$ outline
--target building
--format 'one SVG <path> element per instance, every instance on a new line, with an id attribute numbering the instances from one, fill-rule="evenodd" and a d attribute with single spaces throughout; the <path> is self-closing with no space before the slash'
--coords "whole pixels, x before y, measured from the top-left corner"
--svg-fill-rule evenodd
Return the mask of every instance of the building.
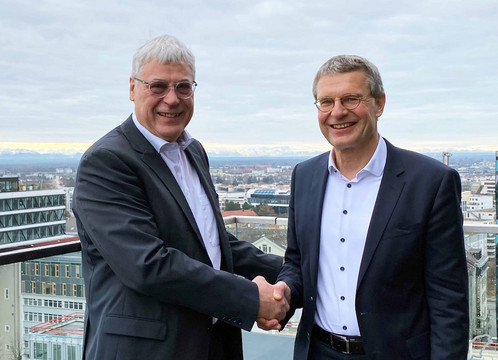
<path id="1" fill-rule="evenodd" d="M 263 205 L 267 205 L 274 211 L 276 216 L 288 216 L 289 210 L 290 193 L 290 189 L 252 189 L 247 192 L 247 201 L 250 205 L 254 206 Z"/>
<path id="2" fill-rule="evenodd" d="M 66 194 L 64 190 L 43 190 L 39 191 L 22 191 L 0 192 L 0 244 L 10 243 L 64 235 L 65 231 L 65 226 Z"/>
<path id="3" fill-rule="evenodd" d="M 41 259 L 20 263 L 0 266 L 0 287 L 2 291 L 0 319 L 0 359 L 7 359 L 22 353 L 25 359 L 29 354 L 30 350 L 29 334 L 30 328 L 40 323 L 85 309 L 83 280 L 81 276 L 81 254 L 69 254 L 67 255 Z M 22 188 L 18 178 L 0 178 L 0 244 L 45 239 L 56 239 L 66 238 L 66 216 L 67 214 L 66 190 L 50 190 L 18 191 Z"/>
<path id="4" fill-rule="evenodd" d="M 36 360 L 77 360 L 82 358 L 82 352 L 84 325 L 84 312 L 78 312 L 67 315 L 58 317 L 48 321 L 44 322 L 32 327 L 29 334 L 29 358 Z"/>
<path id="5" fill-rule="evenodd" d="M 265 236 L 264 236 L 254 242 L 253 241 L 253 245 L 265 253 L 272 254 L 280 256 L 284 256 L 285 254 L 285 247 L 283 247 L 275 242 L 269 239 Z"/>

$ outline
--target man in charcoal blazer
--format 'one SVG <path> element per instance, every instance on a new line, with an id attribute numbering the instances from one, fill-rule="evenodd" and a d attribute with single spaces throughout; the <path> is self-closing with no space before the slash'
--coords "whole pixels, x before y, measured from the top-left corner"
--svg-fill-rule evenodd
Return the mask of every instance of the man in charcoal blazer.
<path id="1" fill-rule="evenodd" d="M 140 47 L 135 55 L 130 83 L 130 98 L 135 104 L 135 111 L 127 120 L 95 143 L 83 156 L 78 171 L 73 204 L 82 246 L 83 275 L 85 279 L 87 304 L 85 323 L 83 359 L 100 360 L 134 360 L 143 358 L 157 360 L 242 360 L 241 329 L 250 330 L 257 317 L 282 319 L 289 307 L 285 297 L 275 301 L 273 287 L 265 281 L 274 282 L 282 263 L 282 258 L 264 254 L 249 243 L 239 241 L 225 230 L 204 149 L 185 129 L 193 114 L 193 104 L 195 68 L 193 55 L 179 40 L 167 35 L 152 40 Z"/>

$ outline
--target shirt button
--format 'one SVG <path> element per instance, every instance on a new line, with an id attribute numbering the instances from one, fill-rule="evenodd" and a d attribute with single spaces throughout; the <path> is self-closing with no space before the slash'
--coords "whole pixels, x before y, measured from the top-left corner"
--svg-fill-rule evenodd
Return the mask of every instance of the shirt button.
<path id="1" fill-rule="evenodd" d="M 343 330 L 347 330 L 347 326 L 343 326 L 342 328 Z"/>
<path id="2" fill-rule="evenodd" d="M 345 216 L 348 212 L 347 210 L 343 210 L 342 212 Z"/>
<path id="3" fill-rule="evenodd" d="M 346 299 L 344 298 L 346 297 L 342 296 L 339 298 L 343 301 Z"/>
<path id="4" fill-rule="evenodd" d="M 348 183 L 347 186 L 349 189 L 350 187 L 351 189 L 352 185 Z"/>
<path id="5" fill-rule="evenodd" d="M 346 241 L 344 240 L 346 239 L 342 238 L 339 240 L 343 243 Z"/>
<path id="6" fill-rule="evenodd" d="M 346 269 L 344 267 L 340 267 L 340 270 L 343 271 Z"/>

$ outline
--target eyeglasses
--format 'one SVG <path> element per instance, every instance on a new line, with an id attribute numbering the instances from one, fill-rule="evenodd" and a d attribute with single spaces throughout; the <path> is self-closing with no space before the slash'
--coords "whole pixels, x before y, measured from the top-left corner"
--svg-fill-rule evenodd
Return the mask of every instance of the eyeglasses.
<path id="1" fill-rule="evenodd" d="M 187 99 L 192 97 L 194 93 L 197 84 L 195 81 L 191 82 L 187 81 L 182 81 L 175 83 L 169 83 L 165 81 L 156 81 L 148 82 L 138 78 L 132 78 L 148 86 L 150 92 L 153 97 L 158 98 L 163 98 L 168 94 L 170 85 L 174 87 L 175 92 L 178 98 L 183 99 Z"/>
<path id="2" fill-rule="evenodd" d="M 339 100 L 344 108 L 348 110 L 353 110 L 357 108 L 362 101 L 366 101 L 370 96 L 365 97 L 357 95 L 346 95 L 339 98 L 332 99 L 334 98 L 325 98 L 315 101 L 314 103 L 318 110 L 324 112 L 331 112 L 333 109 L 337 100 Z"/>

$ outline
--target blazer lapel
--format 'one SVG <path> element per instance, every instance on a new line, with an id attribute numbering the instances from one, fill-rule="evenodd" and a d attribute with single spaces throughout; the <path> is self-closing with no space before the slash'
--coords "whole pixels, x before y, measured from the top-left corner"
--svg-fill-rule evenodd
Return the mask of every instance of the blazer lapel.
<path id="1" fill-rule="evenodd" d="M 386 140 L 387 148 L 387 160 L 375 205 L 367 234 L 366 242 L 361 263 L 357 287 L 359 287 L 373 256 L 399 198 L 405 183 L 402 177 L 404 170 L 403 164 L 399 158 L 397 149 Z"/>
<path id="2" fill-rule="evenodd" d="M 142 160 L 158 177 L 175 199 L 193 228 L 203 247 L 204 245 L 201 235 L 192 212 L 185 197 L 174 176 L 162 158 L 135 126 L 131 117 L 131 116 L 121 125 L 121 129 L 135 151 L 138 153 Z"/>
<path id="3" fill-rule="evenodd" d="M 309 273 L 311 277 L 312 285 L 314 291 L 316 288 L 320 242 L 321 230 L 322 212 L 325 192 L 327 184 L 328 174 L 328 165 L 329 153 L 325 153 L 319 158 L 314 170 L 308 175 L 312 177 L 310 186 L 308 190 L 307 197 L 308 204 L 306 208 L 309 210 L 308 214 L 309 226 L 308 230 L 310 251 L 309 258 Z"/>
<path id="4" fill-rule="evenodd" d="M 217 225 L 219 236 L 220 248 L 222 255 L 222 268 L 233 272 L 233 263 L 230 246 L 225 236 L 223 236 L 226 231 L 223 219 L 219 210 L 219 205 L 217 196 L 215 192 L 209 172 L 209 166 L 204 152 L 198 142 L 195 141 L 184 150 L 196 171 L 212 208 Z"/>

